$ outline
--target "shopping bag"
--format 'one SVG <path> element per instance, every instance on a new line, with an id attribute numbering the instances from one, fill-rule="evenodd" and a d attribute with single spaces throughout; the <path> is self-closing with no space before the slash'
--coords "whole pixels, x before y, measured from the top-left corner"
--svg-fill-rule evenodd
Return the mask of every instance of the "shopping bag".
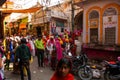
<path id="1" fill-rule="evenodd" d="M 23 67 L 24 76 L 27 76 L 27 71 L 25 67 Z"/>
<path id="2" fill-rule="evenodd" d="M 32 63 L 33 61 L 33 56 L 31 56 L 31 60 L 28 62 Z"/>

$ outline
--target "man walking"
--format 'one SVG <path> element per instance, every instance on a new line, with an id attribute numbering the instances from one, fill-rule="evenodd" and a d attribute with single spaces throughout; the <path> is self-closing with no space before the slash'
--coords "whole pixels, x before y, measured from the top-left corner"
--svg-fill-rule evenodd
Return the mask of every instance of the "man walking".
<path id="1" fill-rule="evenodd" d="M 31 54 L 29 49 L 27 45 L 25 44 L 27 43 L 25 38 L 22 38 L 21 41 L 21 45 L 17 47 L 19 48 L 16 49 L 16 56 L 18 63 L 19 61 L 20 72 L 21 76 L 21 80 L 24 80 L 24 70 L 23 72 L 25 66 L 25 69 L 26 67 L 28 78 L 28 80 L 31 80 L 30 65 L 29 67 L 30 63 L 29 65 L 29 60 L 31 60 Z"/>
<path id="2" fill-rule="evenodd" d="M 44 55 L 44 49 L 45 49 L 42 38 L 42 35 L 39 35 L 37 41 L 36 39 L 35 44 L 37 51 L 38 64 L 38 69 L 40 66 L 43 67 Z"/>

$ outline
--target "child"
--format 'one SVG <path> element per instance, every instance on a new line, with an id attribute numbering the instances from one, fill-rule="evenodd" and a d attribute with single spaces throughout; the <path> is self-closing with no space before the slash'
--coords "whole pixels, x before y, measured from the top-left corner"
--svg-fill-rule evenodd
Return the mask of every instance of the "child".
<path id="1" fill-rule="evenodd" d="M 50 80 L 74 80 L 74 76 L 70 73 L 72 66 L 72 65 L 71 61 L 67 58 L 63 58 L 58 62 L 55 73 L 53 75 Z"/>

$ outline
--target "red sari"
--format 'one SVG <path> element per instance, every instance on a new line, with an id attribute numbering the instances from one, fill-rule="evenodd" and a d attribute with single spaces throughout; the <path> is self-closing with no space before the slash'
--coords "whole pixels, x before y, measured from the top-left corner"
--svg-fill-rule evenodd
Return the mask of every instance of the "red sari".
<path id="1" fill-rule="evenodd" d="M 74 76 L 70 73 L 63 77 L 58 76 L 56 73 L 55 73 L 50 80 L 74 80 Z"/>

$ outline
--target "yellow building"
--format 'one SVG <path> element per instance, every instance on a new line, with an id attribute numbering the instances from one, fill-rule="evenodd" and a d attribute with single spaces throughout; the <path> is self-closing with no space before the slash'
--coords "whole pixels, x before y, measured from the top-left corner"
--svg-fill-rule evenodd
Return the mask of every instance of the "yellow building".
<path id="1" fill-rule="evenodd" d="M 95 49 L 100 50 L 104 52 L 106 52 L 106 54 L 111 56 L 114 55 L 114 59 L 115 58 L 120 55 L 120 24 L 120 1 L 118 0 L 85 0 L 81 2 L 80 2 L 81 0 L 78 1 L 74 4 L 76 5 L 83 9 L 83 11 L 78 13 L 78 14 L 74 15 L 77 16 L 81 14 L 83 14 L 83 22 L 81 18 L 81 20 L 83 23 L 82 27 L 83 25 L 82 29 L 83 27 L 82 39 L 83 43 L 85 43 L 87 48 L 95 50 Z M 96 51 L 96 55 L 99 55 L 100 51 Z M 75 17 L 75 20 L 79 20 L 80 16 L 79 17 Z M 105 51 L 110 51 L 109 53 L 114 53 L 112 54 L 108 54 L 108 52 Z M 102 57 L 104 58 L 104 54 Z M 115 52 L 116 54 L 116 55 L 114 54 Z M 111 59 L 113 59 L 112 57 Z M 114 52 L 111 52 L 112 51 Z"/>
<path id="2" fill-rule="evenodd" d="M 120 17 L 119 12 L 120 14 L 119 8 L 120 10 L 120 5 L 117 3 L 120 3 L 120 1 L 116 0 L 99 0 L 101 1 L 97 0 L 89 0 L 91 1 L 87 1 L 80 3 L 77 4 L 81 4 L 80 7 L 82 6 L 84 7 L 83 16 L 83 31 L 84 29 L 83 35 L 84 43 L 94 43 L 98 42 L 96 43 L 107 44 L 113 45 L 115 44 L 120 45 L 120 24 L 119 26 L 120 22 L 119 22 Z M 80 14 L 79 12 L 78 14 Z"/>

